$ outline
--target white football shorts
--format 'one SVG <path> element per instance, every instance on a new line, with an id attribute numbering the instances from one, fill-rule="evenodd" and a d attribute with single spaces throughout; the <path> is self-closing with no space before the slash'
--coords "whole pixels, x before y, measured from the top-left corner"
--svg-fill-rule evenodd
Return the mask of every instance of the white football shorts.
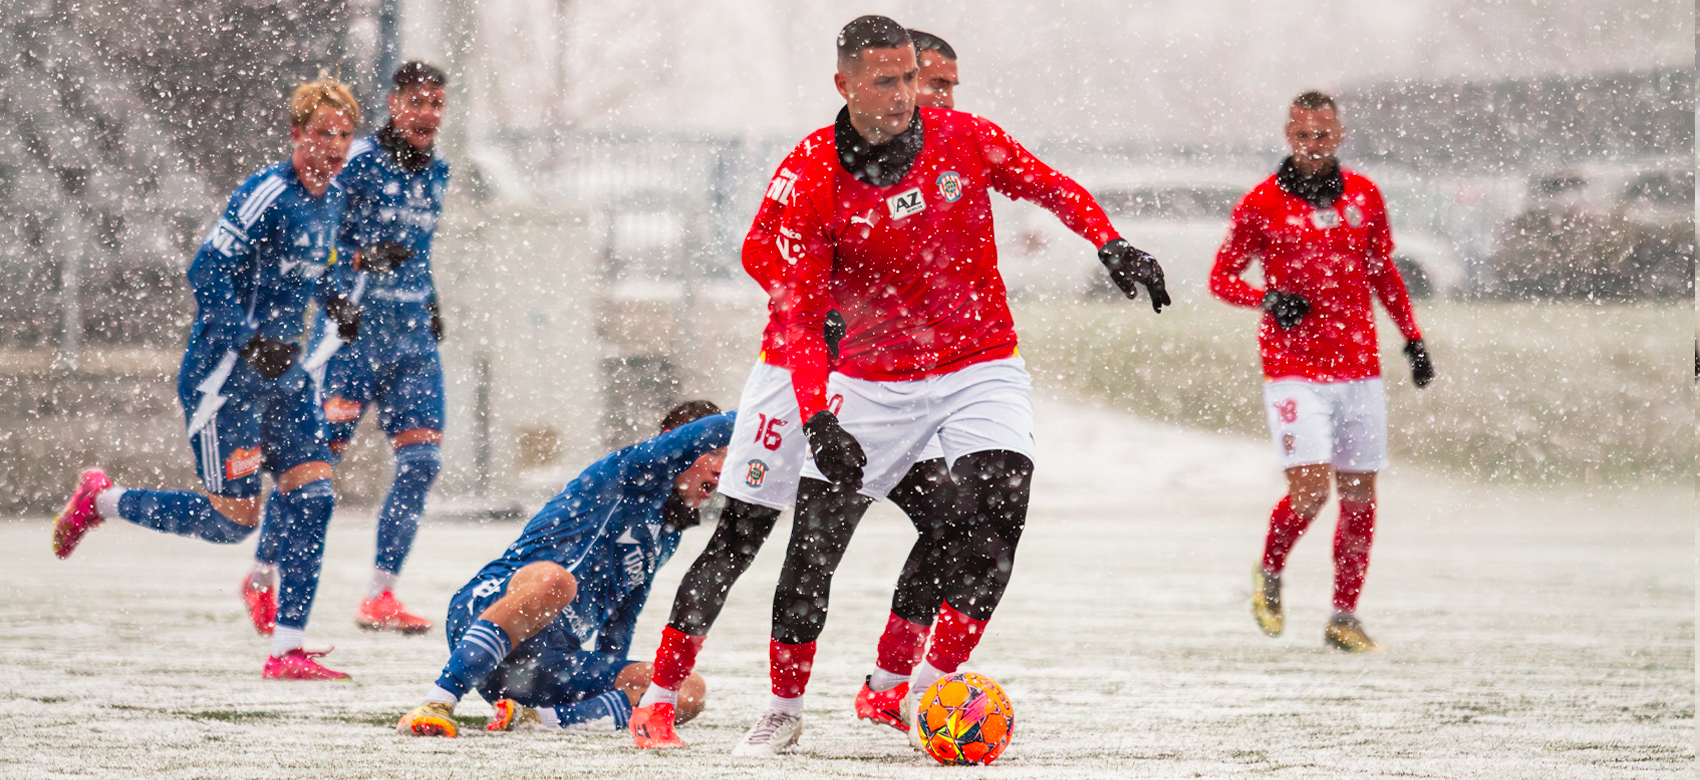
<path id="1" fill-rule="evenodd" d="M 1031 378 L 1019 356 L 969 366 L 957 372 L 908 381 L 885 382 L 856 379 L 833 373 L 828 381 L 828 398 L 845 430 L 857 439 L 867 457 L 861 495 L 882 499 L 900 481 L 914 462 L 927 459 L 927 447 L 935 440 L 949 466 L 964 455 L 991 450 L 1013 451 L 1034 459 L 1034 421 Z M 810 456 L 803 466 L 803 476 L 826 482 Z"/>
<path id="2" fill-rule="evenodd" d="M 798 407 L 789 371 L 758 361 L 752 369 L 741 394 L 735 426 L 728 448 L 719 489 L 725 495 L 745 502 L 784 511 L 794 505 L 802 468 L 810 455 L 806 437 L 798 419 Z M 944 457 L 937 436 L 926 442 L 915 461 Z M 903 465 L 903 474 L 912 465 L 912 461 Z"/>
<path id="3" fill-rule="evenodd" d="M 1387 414 L 1383 379 L 1376 378 L 1342 382 L 1314 382 L 1302 380 L 1266 381 L 1263 391 L 1266 412 L 1274 448 L 1283 470 L 1303 465 L 1331 463 L 1337 471 L 1356 473 L 1379 472 L 1387 467 Z"/>

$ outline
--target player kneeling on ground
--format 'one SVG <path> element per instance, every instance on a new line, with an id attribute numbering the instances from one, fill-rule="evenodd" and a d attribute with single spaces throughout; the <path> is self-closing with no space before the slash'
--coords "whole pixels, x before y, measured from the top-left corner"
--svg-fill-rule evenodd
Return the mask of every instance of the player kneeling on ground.
<path id="1" fill-rule="evenodd" d="M 422 704 L 401 718 L 398 731 L 425 736 L 455 736 L 453 707 L 472 688 L 497 706 L 490 730 L 506 730 L 527 722 L 549 727 L 625 730 L 634 703 L 651 681 L 652 665 L 626 660 L 631 638 L 656 572 L 674 553 L 682 530 L 695 522 L 695 511 L 716 489 L 735 414 L 716 414 L 712 404 L 692 403 L 701 418 L 602 458 L 574 479 L 529 522 L 519 538 L 453 597 L 446 620 L 452 655 Z M 685 721 L 700 711 L 706 685 L 692 674 L 682 685 L 677 717 Z"/>

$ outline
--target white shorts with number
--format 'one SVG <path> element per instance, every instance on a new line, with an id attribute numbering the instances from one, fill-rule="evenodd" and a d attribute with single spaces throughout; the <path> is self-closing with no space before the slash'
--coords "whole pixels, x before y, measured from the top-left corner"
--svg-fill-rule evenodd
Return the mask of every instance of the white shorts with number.
<path id="1" fill-rule="evenodd" d="M 741 394 L 736 422 L 725 460 L 719 491 L 729 497 L 753 504 L 779 510 L 789 509 L 794 503 L 804 462 L 809 456 L 807 441 L 798 419 L 798 409 L 789 371 L 758 361 L 752 369 Z M 944 457 L 938 441 L 934 436 L 916 458 L 903 465 L 904 471 L 915 461 Z"/>
<path id="2" fill-rule="evenodd" d="M 949 466 L 964 455 L 991 450 L 1013 451 L 1034 459 L 1032 381 L 1020 356 L 970 366 L 957 372 L 910 381 L 870 381 L 832 374 L 828 384 L 829 403 L 836 405 L 842 427 L 858 440 L 867 458 L 861 495 L 883 498 L 900 481 L 914 462 L 927 459 L 927 448 L 935 440 Z M 802 476 L 827 481 L 810 457 L 804 465 Z"/>
<path id="3" fill-rule="evenodd" d="M 1343 382 L 1313 382 L 1301 380 L 1266 381 L 1263 392 L 1266 413 L 1275 450 L 1283 470 L 1304 465 L 1331 463 L 1337 471 L 1362 473 L 1382 471 L 1387 465 L 1387 414 L 1383 379 L 1377 378 Z"/>

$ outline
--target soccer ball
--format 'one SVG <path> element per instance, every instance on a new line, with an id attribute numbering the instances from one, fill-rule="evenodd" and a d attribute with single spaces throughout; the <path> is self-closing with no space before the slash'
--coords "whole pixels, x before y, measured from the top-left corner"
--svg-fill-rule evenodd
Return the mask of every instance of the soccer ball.
<path id="1" fill-rule="evenodd" d="M 918 702 L 917 727 L 926 752 L 938 762 L 948 765 L 991 764 L 1009 744 L 1013 730 L 1013 708 L 1007 695 L 997 683 L 985 676 L 969 672 L 960 672 L 945 676 L 925 691 Z"/>

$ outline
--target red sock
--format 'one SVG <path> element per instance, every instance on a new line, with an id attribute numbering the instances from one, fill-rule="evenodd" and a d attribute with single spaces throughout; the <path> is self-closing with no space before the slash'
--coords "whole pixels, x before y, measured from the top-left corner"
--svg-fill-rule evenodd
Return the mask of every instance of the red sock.
<path id="1" fill-rule="evenodd" d="M 1277 574 L 1283 571 L 1289 554 L 1298 540 L 1306 530 L 1311 521 L 1297 514 L 1292 508 L 1289 497 L 1283 497 L 1273 510 L 1266 539 L 1263 567 L 1266 571 Z"/>
<path id="2" fill-rule="evenodd" d="M 960 665 L 967 661 L 983 635 L 988 621 L 974 619 L 954 609 L 947 603 L 943 603 L 939 612 L 926 660 L 935 668 L 948 674 L 956 671 Z"/>
<path id="3" fill-rule="evenodd" d="M 693 672 L 697 657 L 706 637 L 689 635 L 668 625 L 664 630 L 661 642 L 656 652 L 652 682 L 660 687 L 677 692 L 683 681 Z"/>
<path id="4" fill-rule="evenodd" d="M 1334 541 L 1335 585 L 1333 608 L 1338 612 L 1355 612 L 1367 570 L 1374 533 L 1375 519 L 1375 503 L 1340 502 L 1341 513 Z"/>
<path id="5" fill-rule="evenodd" d="M 772 694 L 784 698 L 795 698 L 803 695 L 809 679 L 816 648 L 815 641 L 798 644 L 786 644 L 770 638 L 770 673 Z"/>
<path id="6" fill-rule="evenodd" d="M 907 677 L 923 657 L 930 626 L 914 623 L 891 612 L 886 628 L 877 645 L 878 655 L 876 664 L 880 670 Z"/>

